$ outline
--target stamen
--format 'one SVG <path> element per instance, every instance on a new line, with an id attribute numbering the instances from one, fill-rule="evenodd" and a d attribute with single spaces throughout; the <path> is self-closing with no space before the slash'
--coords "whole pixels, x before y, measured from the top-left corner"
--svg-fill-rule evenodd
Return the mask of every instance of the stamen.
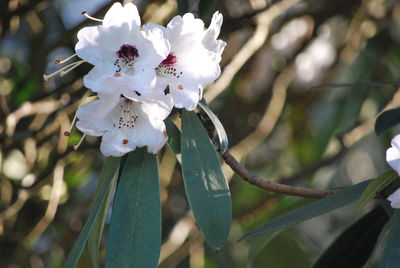
<path id="1" fill-rule="evenodd" d="M 177 87 L 179 90 L 183 90 L 185 88 L 181 85 L 177 85 L 179 86 Z"/>
<path id="2" fill-rule="evenodd" d="M 124 144 L 128 144 L 129 140 L 128 142 L 128 139 L 123 139 L 122 142 Z"/>
<path id="3" fill-rule="evenodd" d="M 48 75 L 44 74 L 43 77 L 45 81 L 48 81 L 48 79 L 60 73 L 60 76 L 62 76 L 69 72 L 84 62 L 85 62 L 84 60 L 80 60 L 80 61 L 75 62 L 65 66 L 62 68 Z M 66 70 L 68 71 L 65 71 Z"/>
<path id="4" fill-rule="evenodd" d="M 78 144 L 74 146 L 74 150 L 77 150 L 79 148 L 86 136 L 86 134 L 83 134 L 83 135 L 80 140 Z"/>
<path id="5" fill-rule="evenodd" d="M 103 22 L 103 20 L 96 18 L 95 18 L 91 16 L 85 11 L 84 11 L 82 12 L 81 13 L 81 14 L 89 19 L 94 20 L 92 21 L 96 21 Z"/>
<path id="6" fill-rule="evenodd" d="M 122 75 L 120 74 L 122 73 L 118 72 L 113 75 L 116 77 L 120 77 Z"/>
<path id="7" fill-rule="evenodd" d="M 74 127 L 77 117 L 77 116 L 76 112 L 72 121 L 68 130 L 64 132 L 64 136 L 68 136 L 67 137 L 71 135 L 72 128 Z M 86 92 L 81 99 L 79 104 L 78 109 L 80 108 L 88 96 L 89 94 L 89 92 Z"/>
<path id="8" fill-rule="evenodd" d="M 56 60 L 55 63 L 57 65 L 62 64 L 70 60 L 76 56 L 78 55 L 76 54 L 74 54 L 70 56 L 63 60 Z"/>
<path id="9" fill-rule="evenodd" d="M 74 63 L 76 64 L 72 66 L 66 70 L 61 71 L 60 73 L 60 77 L 63 77 L 64 76 L 76 68 L 80 65 L 86 61 L 82 60 Z"/>
<path id="10" fill-rule="evenodd" d="M 75 124 L 77 117 L 76 112 L 72 121 L 68 130 L 64 132 L 64 136 L 70 136 L 71 134 L 72 129 Z"/>

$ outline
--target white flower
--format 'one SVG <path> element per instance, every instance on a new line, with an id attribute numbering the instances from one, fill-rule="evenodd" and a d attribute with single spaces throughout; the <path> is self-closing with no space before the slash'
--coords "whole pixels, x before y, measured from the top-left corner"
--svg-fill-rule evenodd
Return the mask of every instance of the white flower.
<path id="1" fill-rule="evenodd" d="M 130 3 L 123 6 L 119 3 L 115 3 L 105 15 L 102 25 L 82 28 L 78 33 L 78 42 L 75 47 L 77 55 L 84 60 L 94 65 L 94 67 L 84 78 L 84 85 L 96 92 L 104 94 L 114 94 L 118 95 L 123 94 L 128 98 L 135 97 L 135 93 L 146 94 L 154 88 L 156 83 L 156 73 L 155 68 L 166 58 L 170 51 L 170 47 L 168 41 L 164 39 L 162 31 L 156 28 L 150 29 L 143 31 L 140 30 L 140 18 L 136 6 Z"/>
<path id="2" fill-rule="evenodd" d="M 386 152 L 386 160 L 390 167 L 393 169 L 400 175 L 400 135 L 396 135 L 392 140 L 391 143 L 391 147 Z"/>
<path id="3" fill-rule="evenodd" d="M 148 30 L 161 29 L 168 40 L 171 47 L 171 51 L 158 67 L 157 70 L 158 77 L 168 85 L 174 102 L 174 106 L 178 108 L 185 108 L 188 110 L 193 110 L 201 97 L 203 89 L 202 85 L 212 82 L 219 77 L 221 71 L 219 64 L 221 59 L 221 55 L 226 45 L 225 41 L 217 40 L 222 23 L 223 17 L 218 11 L 213 16 L 209 28 L 205 31 L 203 21 L 199 19 L 195 19 L 191 13 L 187 13 L 183 17 L 179 16 L 174 17 L 169 23 L 166 28 L 155 24 L 146 25 L 144 28 Z"/>
<path id="4" fill-rule="evenodd" d="M 400 188 L 398 189 L 387 198 L 391 203 L 391 207 L 396 209 L 400 208 Z"/>
<path id="5" fill-rule="evenodd" d="M 163 121 L 170 113 L 173 106 L 171 96 L 166 94 L 161 90 L 157 90 L 147 97 L 145 102 L 140 96 L 133 99 L 129 99 L 121 95 L 99 95 L 99 99 L 89 103 L 79 108 L 76 115 L 79 120 L 76 125 L 79 130 L 88 135 L 93 136 L 102 136 L 102 140 L 100 148 L 102 152 L 105 156 L 121 156 L 133 150 L 137 147 L 147 146 L 148 151 L 155 154 L 160 150 L 167 140 L 165 125 Z M 152 100 L 147 102 L 150 98 Z"/>

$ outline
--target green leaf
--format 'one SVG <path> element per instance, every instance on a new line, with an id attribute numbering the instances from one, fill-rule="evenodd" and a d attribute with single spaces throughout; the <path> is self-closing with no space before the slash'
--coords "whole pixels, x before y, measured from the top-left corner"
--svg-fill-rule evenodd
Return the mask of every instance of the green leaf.
<path id="1" fill-rule="evenodd" d="M 391 128 L 400 123 L 400 108 L 396 108 L 398 109 L 394 109 L 388 110 L 379 115 L 375 123 L 375 132 L 376 132 L 378 136 L 390 128 Z"/>
<path id="2" fill-rule="evenodd" d="M 168 144 L 171 149 L 175 154 L 179 163 L 181 163 L 181 133 L 180 131 L 170 119 L 166 119 L 165 122 L 167 131 L 168 139 Z"/>
<path id="3" fill-rule="evenodd" d="M 181 143 L 182 155 L 182 170 L 187 197 L 197 223 L 203 233 L 208 244 L 214 248 L 220 248 L 224 243 L 229 233 L 232 219 L 232 207 L 229 189 L 223 173 L 213 145 L 210 140 L 203 126 L 195 113 L 182 110 L 182 139 Z"/>
<path id="4" fill-rule="evenodd" d="M 353 267 L 362 267 L 368 260 L 374 248 L 382 230 L 389 218 L 385 211 L 381 206 L 377 206 L 377 207 L 362 217 L 341 234 L 333 243 L 322 255 L 312 267 L 317 268 Z"/>
<path id="5" fill-rule="evenodd" d="M 363 207 L 381 191 L 387 186 L 393 182 L 397 177 L 397 176 L 396 172 L 392 170 L 388 170 L 371 181 L 371 182 L 364 191 L 361 196 L 357 202 L 357 209 L 356 207 L 357 212 L 360 212 Z"/>
<path id="6" fill-rule="evenodd" d="M 249 233 L 241 237 L 239 241 L 252 237 L 276 231 L 290 226 L 303 221 L 313 218 L 331 211 L 349 204 L 357 200 L 360 196 L 371 180 L 370 180 L 354 185 L 346 189 L 340 191 L 332 195 L 317 201 L 293 211 L 278 217 L 270 221 Z"/>
<path id="7" fill-rule="evenodd" d="M 100 268 L 99 259 L 99 250 L 105 222 L 107 215 L 108 208 L 110 204 L 112 195 L 115 189 L 117 182 L 118 173 L 116 172 L 113 179 L 112 184 L 109 190 L 106 195 L 106 198 L 102 204 L 99 214 L 95 222 L 91 232 L 89 235 L 87 245 L 88 253 L 90 257 L 91 264 L 96 268 Z"/>
<path id="8" fill-rule="evenodd" d="M 118 167 L 120 162 L 120 158 L 107 157 L 105 160 L 101 173 L 100 181 L 94 196 L 93 203 L 89 215 L 81 232 L 78 238 L 70 252 L 65 263 L 63 267 L 68 268 L 75 268 L 82 253 L 84 249 L 89 236 L 93 229 L 95 223 L 101 212 L 102 207 L 104 202 L 105 202 L 114 177 L 114 174 L 117 173 Z"/>
<path id="9" fill-rule="evenodd" d="M 400 209 L 395 209 L 390 221 L 390 225 L 389 232 L 387 238 L 388 238 L 385 247 L 381 264 L 380 265 L 381 268 L 399 268 L 400 264 L 399 259 L 400 261 Z"/>
<path id="10" fill-rule="evenodd" d="M 264 237 L 257 237 L 249 241 L 248 258 L 247 257 L 248 263 L 253 263 L 256 258 L 260 253 L 273 239 L 280 234 L 280 230 L 279 232 L 270 233 Z"/>
<path id="11" fill-rule="evenodd" d="M 140 148 L 129 154 L 122 172 L 115 196 L 111 219 L 107 245 L 105 267 L 157 267 L 161 244 L 161 220 L 160 189 L 158 175 L 157 159 L 155 155 L 147 153 L 145 148 Z"/>
<path id="12" fill-rule="evenodd" d="M 218 135 L 219 141 L 219 151 L 222 155 L 223 154 L 227 151 L 229 143 L 228 140 L 226 132 L 222 124 L 218 118 L 210 109 L 207 105 L 199 101 L 199 105 L 201 108 L 208 116 L 212 122 Z"/>

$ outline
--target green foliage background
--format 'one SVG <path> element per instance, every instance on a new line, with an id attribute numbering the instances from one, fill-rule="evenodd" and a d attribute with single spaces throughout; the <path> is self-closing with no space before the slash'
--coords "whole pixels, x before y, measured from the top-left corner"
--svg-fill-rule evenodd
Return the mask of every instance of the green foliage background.
<path id="1" fill-rule="evenodd" d="M 262 177 L 290 184 L 321 188 L 349 186 L 374 177 L 387 169 L 384 159 L 384 152 L 396 130 L 386 131 L 378 138 L 374 132 L 375 117 L 384 109 L 398 107 L 400 103 L 398 88 L 400 81 L 400 3 L 393 0 L 338 0 L 273 1 L 227 0 L 216 1 L 202 0 L 199 6 L 199 16 L 208 23 L 214 11 L 219 10 L 224 16 L 221 38 L 229 43 L 223 55 L 221 78 L 205 90 L 205 99 L 224 125 L 229 138 L 231 151 L 245 166 Z M 86 221 L 103 162 L 97 138 L 88 137 L 76 152 L 73 148 L 82 135 L 75 129 L 69 138 L 63 136 L 86 90 L 82 84 L 82 77 L 91 67 L 84 64 L 66 76 L 43 81 L 43 74 L 56 70 L 55 60 L 72 54 L 77 32 L 82 26 L 95 24 L 81 18 L 80 12 L 86 10 L 100 18 L 112 3 L 108 1 L 86 1 L 75 9 L 72 1 L 24 0 L 2 0 L 0 7 L 0 267 L 60 267 Z M 233 206 L 233 222 L 228 241 L 220 251 L 216 252 L 205 244 L 189 210 L 179 165 L 170 148 L 166 146 L 158 155 L 162 220 L 162 247 L 159 267 L 243 267 L 252 262 L 254 267 L 310 267 L 338 235 L 363 215 L 363 211 L 355 214 L 356 206 L 351 206 L 282 231 L 237 243 L 238 238 L 278 215 L 307 204 L 310 200 L 267 193 L 246 183 L 224 166 L 225 175 L 229 179 Z M 144 22 L 166 23 L 174 15 L 191 6 L 180 1 L 136 1 Z M 378 245 L 366 267 L 376 267 L 384 249 Z M 80 265 L 88 268 L 90 261 L 87 252 Z M 105 259 L 104 244 L 102 240 L 100 256 Z M 370 202 L 364 210 L 370 211 Z"/>

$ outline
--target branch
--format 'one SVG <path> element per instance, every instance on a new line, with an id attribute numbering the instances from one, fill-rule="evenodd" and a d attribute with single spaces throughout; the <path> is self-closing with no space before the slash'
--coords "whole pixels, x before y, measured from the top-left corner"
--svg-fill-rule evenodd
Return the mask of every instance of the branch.
<path id="1" fill-rule="evenodd" d="M 231 154 L 228 149 L 228 151 L 222 155 L 222 157 L 226 163 L 230 166 L 232 170 L 247 182 L 260 188 L 271 192 L 293 196 L 297 196 L 318 199 L 323 198 L 335 192 L 334 190 L 324 190 L 293 186 L 288 185 L 270 181 L 264 179 L 258 176 L 253 174 L 239 163 Z"/>

